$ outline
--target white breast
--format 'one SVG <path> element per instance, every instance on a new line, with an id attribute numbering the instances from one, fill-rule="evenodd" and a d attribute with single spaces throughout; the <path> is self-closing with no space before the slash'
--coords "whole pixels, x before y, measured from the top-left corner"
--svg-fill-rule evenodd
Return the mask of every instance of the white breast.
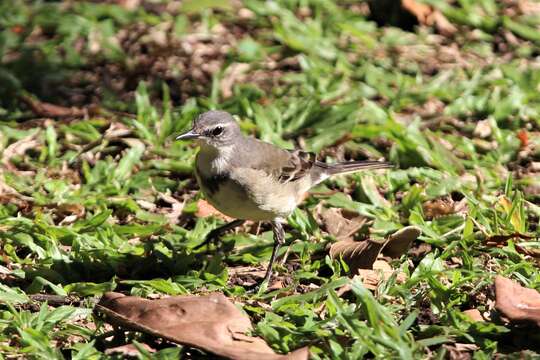
<path id="1" fill-rule="evenodd" d="M 208 177 L 226 172 L 228 162 L 233 153 L 233 146 L 222 147 L 218 150 L 212 147 L 208 146 L 201 146 L 201 149 L 197 155 L 196 164 L 197 162 L 197 167 L 201 174 Z"/>

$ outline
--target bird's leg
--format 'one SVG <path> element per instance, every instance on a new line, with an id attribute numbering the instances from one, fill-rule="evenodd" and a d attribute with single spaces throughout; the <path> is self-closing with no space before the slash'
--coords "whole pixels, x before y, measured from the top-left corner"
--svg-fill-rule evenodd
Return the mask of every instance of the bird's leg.
<path id="1" fill-rule="evenodd" d="M 199 249 L 204 246 L 208 246 L 211 242 L 216 241 L 222 234 L 231 229 L 233 229 L 241 225 L 246 221 L 242 219 L 238 219 L 233 221 L 232 221 L 212 230 L 206 237 L 204 241 L 200 244 L 193 248 L 195 250 Z"/>
<path id="2" fill-rule="evenodd" d="M 270 279 L 272 275 L 273 262 L 274 263 L 280 246 L 285 243 L 285 233 L 283 227 L 281 223 L 277 221 L 273 221 L 271 222 L 274 238 L 274 243 L 272 252 L 271 256 L 265 276 L 263 282 L 269 282 Z"/>

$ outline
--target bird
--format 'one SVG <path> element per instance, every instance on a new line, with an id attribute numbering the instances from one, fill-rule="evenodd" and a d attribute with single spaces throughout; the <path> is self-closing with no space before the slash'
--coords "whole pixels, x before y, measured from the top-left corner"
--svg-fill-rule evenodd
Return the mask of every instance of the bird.
<path id="1" fill-rule="evenodd" d="M 273 265 L 280 247 L 285 243 L 284 225 L 288 217 L 301 202 L 309 189 L 334 175 L 345 174 L 367 169 L 386 169 L 394 167 L 389 163 L 380 161 L 351 161 L 328 163 L 317 160 L 316 154 L 298 149 L 284 149 L 277 146 L 243 134 L 240 127 L 231 114 L 225 111 L 211 110 L 201 114 L 194 119 L 191 129 L 177 136 L 175 140 L 193 140 L 200 146 L 195 161 L 194 172 L 200 189 L 209 203 L 222 213 L 236 219 L 211 231 L 203 242 L 197 248 L 217 239 L 225 232 L 242 224 L 247 220 L 258 222 L 269 222 L 272 228 L 274 243 L 270 259 L 263 281 L 268 283 L 271 279 Z"/>

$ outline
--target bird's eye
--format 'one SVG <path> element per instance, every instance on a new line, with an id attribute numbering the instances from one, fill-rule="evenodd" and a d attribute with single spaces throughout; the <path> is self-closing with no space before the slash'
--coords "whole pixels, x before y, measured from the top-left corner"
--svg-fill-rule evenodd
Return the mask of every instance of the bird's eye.
<path id="1" fill-rule="evenodd" d="M 214 136 L 218 136 L 223 133 L 223 128 L 224 127 L 219 126 L 215 127 L 212 131 L 212 135 Z"/>

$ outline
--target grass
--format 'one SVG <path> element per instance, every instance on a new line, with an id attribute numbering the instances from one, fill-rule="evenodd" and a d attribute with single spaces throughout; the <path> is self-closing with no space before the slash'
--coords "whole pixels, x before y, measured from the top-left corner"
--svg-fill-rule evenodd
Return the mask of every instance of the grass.
<path id="1" fill-rule="evenodd" d="M 538 357 L 538 334 L 508 324 L 494 316 L 492 278 L 499 273 L 539 291 L 537 226 L 540 214 L 538 184 L 540 91 L 538 12 L 521 9 L 511 1 L 428 1 L 459 29 L 450 37 L 438 35 L 433 27 L 417 26 L 409 31 L 371 22 L 365 2 L 315 0 L 266 2 L 247 0 L 241 6 L 221 1 L 170 3 L 145 1 L 133 10 L 107 3 L 21 1 L 0 4 L 0 134 L 0 358 L 92 359 L 108 358 L 102 336 L 109 329 L 91 313 L 92 298 L 113 290 L 141 296 L 196 294 L 220 291 L 242 304 L 259 334 L 280 353 L 309 345 L 313 358 L 447 358 L 474 348 L 474 359 Z M 171 140 L 201 111 L 220 108 L 237 115 L 245 132 L 287 148 L 300 147 L 321 153 L 323 159 L 384 157 L 398 167 L 386 173 L 365 173 L 332 179 L 320 186 L 290 218 L 286 239 L 291 245 L 287 263 L 277 268 L 283 287 L 253 294 L 231 274 L 234 266 L 256 267 L 271 256 L 271 229 L 227 235 L 224 239 L 225 254 L 192 250 L 222 219 L 196 216 L 199 194 L 191 173 L 195 147 Z M 371 237 L 382 237 L 410 224 L 423 230 L 412 250 L 429 244 L 427 253 L 413 251 L 390 263 L 407 277 L 402 284 L 393 277 L 372 291 L 346 275 L 347 264 L 329 258 L 326 247 L 335 241 L 315 219 L 319 206 L 344 208 L 367 218 Z M 88 115 L 59 119 L 37 116 L 21 99 L 26 96 L 64 106 L 85 108 Z M 36 305 L 28 296 L 40 293 L 70 296 L 77 301 L 60 306 Z M 164 344 L 152 358 L 206 357 L 200 353 Z M 536 237 L 527 243 L 516 237 L 495 248 L 486 242 L 492 236 L 520 233 Z M 474 322 L 463 313 L 470 308 L 493 314 L 490 321 Z M 247 64 L 247 71 L 234 73 L 237 63 Z M 148 339 L 136 333 L 131 340 L 143 343 Z M 443 202 L 451 204 L 450 210 L 440 211 Z M 348 283 L 351 291 L 339 292 Z"/>

